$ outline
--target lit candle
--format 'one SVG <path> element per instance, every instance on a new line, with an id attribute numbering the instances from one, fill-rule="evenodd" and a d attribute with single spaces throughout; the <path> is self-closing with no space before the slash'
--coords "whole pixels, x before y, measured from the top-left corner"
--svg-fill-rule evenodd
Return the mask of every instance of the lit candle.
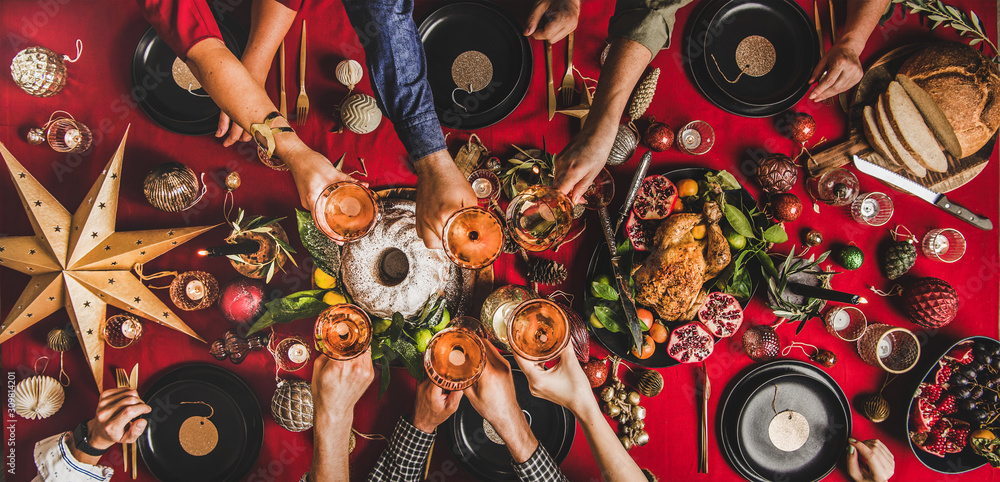
<path id="1" fill-rule="evenodd" d="M 932 246 L 933 251 L 937 254 L 942 254 L 946 252 L 949 248 L 950 243 L 947 237 L 943 235 L 939 234 L 934 238 Z"/>
<path id="2" fill-rule="evenodd" d="M 361 204 L 359 200 L 353 197 L 346 197 L 340 202 L 339 206 L 342 213 L 347 216 L 352 217 L 357 216 L 361 211 Z"/>
<path id="3" fill-rule="evenodd" d="M 82 139 L 81 132 L 77 129 L 70 129 L 65 132 L 64 137 L 64 143 L 68 148 L 72 149 L 78 146 Z"/>
<path id="4" fill-rule="evenodd" d="M 698 147 L 701 143 L 701 135 L 697 130 L 693 129 L 686 129 L 682 134 L 681 139 L 683 143 L 685 148 L 689 149 L 694 149 Z"/>
<path id="5" fill-rule="evenodd" d="M 872 218 L 878 213 L 879 209 L 879 205 L 876 199 L 868 198 L 861 202 L 860 212 L 863 218 Z"/>
<path id="6" fill-rule="evenodd" d="M 877 347 L 877 351 L 878 357 L 882 359 L 886 358 L 892 354 L 893 348 L 891 340 L 886 337 L 884 337 L 879 340 Z"/>
<path id="7" fill-rule="evenodd" d="M 346 322 L 338 322 L 334 328 L 336 333 L 341 337 L 343 337 L 347 335 L 350 329 Z"/>
<path id="8" fill-rule="evenodd" d="M 205 287 L 202 281 L 198 280 L 192 280 L 186 285 L 185 290 L 186 295 L 190 300 L 194 301 L 198 301 L 204 298 L 205 294 Z"/>
<path id="9" fill-rule="evenodd" d="M 135 339 L 141 334 L 142 328 L 138 321 L 131 319 L 126 319 L 121 326 L 121 331 L 124 336 L 129 339 Z"/>
<path id="10" fill-rule="evenodd" d="M 492 194 L 493 190 L 492 184 L 488 180 L 484 178 L 480 178 L 475 180 L 472 184 L 473 189 L 476 194 L 478 198 L 487 198 Z"/>
<path id="11" fill-rule="evenodd" d="M 203 256 L 213 257 L 231 255 L 247 255 L 257 253 L 261 247 L 260 242 L 250 239 L 246 239 L 237 243 L 221 245 L 200 250 L 196 254 Z"/>
<path id="12" fill-rule="evenodd" d="M 303 343 L 294 343 L 289 348 L 287 352 L 287 357 L 292 363 L 299 364 L 308 361 L 309 357 L 309 350 Z"/>
<path id="13" fill-rule="evenodd" d="M 846 310 L 842 309 L 836 313 L 832 323 L 833 327 L 836 331 L 840 331 L 847 328 L 850 324 L 851 318 L 849 313 Z"/>

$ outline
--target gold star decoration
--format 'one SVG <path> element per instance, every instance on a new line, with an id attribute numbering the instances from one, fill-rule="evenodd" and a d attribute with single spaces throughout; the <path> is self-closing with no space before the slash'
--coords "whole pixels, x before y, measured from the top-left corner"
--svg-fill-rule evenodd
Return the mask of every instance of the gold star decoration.
<path id="1" fill-rule="evenodd" d="M 14 157 L 0 142 L 0 152 L 7 165 L 34 232 L 34 236 L 0 237 L 0 264 L 33 277 L 4 321 L 0 335 L 0 344 L 22 332 L 62 307 L 66 308 L 99 390 L 103 387 L 103 362 L 104 342 L 100 334 L 108 304 L 181 332 L 204 342 L 202 338 L 176 316 L 135 277 L 129 273 L 137 263 L 148 261 L 216 226 L 206 226 L 126 232 L 114 232 L 124 148 L 128 133 L 127 129 L 119 147 L 75 213 L 71 215 Z M 54 230 L 49 226 L 61 226 L 67 229 Z M 139 250 L 147 253 L 140 260 Z"/>
<path id="2" fill-rule="evenodd" d="M 582 128 L 586 121 L 593 101 L 592 94 L 584 82 L 580 104 L 562 109 L 555 112 L 580 119 L 580 127 Z"/>

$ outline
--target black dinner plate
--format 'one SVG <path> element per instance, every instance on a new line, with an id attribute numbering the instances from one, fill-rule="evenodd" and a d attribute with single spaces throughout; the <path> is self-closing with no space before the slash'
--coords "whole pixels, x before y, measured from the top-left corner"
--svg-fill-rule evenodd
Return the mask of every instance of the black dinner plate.
<path id="1" fill-rule="evenodd" d="M 918 447 L 907 437 L 910 448 L 918 460 L 928 468 L 940 473 L 951 474 L 958 474 L 967 472 L 983 466 L 988 462 L 986 458 L 975 453 L 968 445 L 961 452 L 954 454 L 947 454 L 943 457 L 939 457 L 926 452 Z M 924 376 L 914 389 L 914 393 L 909 404 L 907 414 L 912 413 L 913 403 L 917 398 L 916 392 L 920 383 L 934 383 L 939 366 L 939 361 L 953 349 L 964 343 L 976 342 L 995 347 L 1000 344 L 996 339 L 983 336 L 974 336 L 962 340 L 951 346 L 938 357 L 933 359 L 933 363 Z M 911 429 L 911 419 L 907 415 L 907 434 Z"/>
<path id="2" fill-rule="evenodd" d="M 143 111 L 156 123 L 171 132 L 191 136 L 207 135 L 215 132 L 221 110 L 211 98 L 193 95 L 177 85 L 172 76 L 172 65 L 177 56 L 162 38 L 150 26 L 139 40 L 131 62 L 130 73 L 133 95 Z M 223 40 L 228 48 L 239 59 L 242 55 L 242 51 L 247 42 L 247 32 L 231 15 L 223 15 L 216 12 L 216 17 Z M 192 91 L 202 96 L 207 95 L 203 89 Z"/>
<path id="3" fill-rule="evenodd" d="M 420 23 L 418 30 L 427 57 L 427 77 L 433 93 L 436 109 L 442 126 L 456 129 L 471 130 L 486 127 L 502 120 L 517 108 L 525 96 L 531 79 L 533 60 L 530 43 L 522 34 L 520 24 L 503 8 L 490 1 L 465 1 L 447 4 L 430 12 Z M 472 50 L 481 52 L 490 59 L 493 69 L 492 81 L 485 89 L 470 94 L 457 88 L 451 73 L 452 64 L 459 55 Z"/>
<path id="4" fill-rule="evenodd" d="M 263 442 L 263 420 L 260 406 L 254 394 L 246 383 L 233 373 L 213 365 L 196 364 L 181 367 L 162 376 L 144 393 L 143 400 L 154 409 L 143 417 L 148 420 L 147 428 L 137 442 L 139 451 L 148 469 L 159 481 L 239 481 L 249 472 L 258 458 Z M 217 427 L 219 438 L 218 443 L 213 451 L 203 456 L 191 456 L 180 446 L 178 435 L 180 425 L 191 416 L 210 416 L 209 420 Z M 184 404 L 179 402 L 204 402 L 212 406 L 212 411 L 202 403 Z"/>
<path id="5" fill-rule="evenodd" d="M 633 364 L 651 368 L 671 367 L 680 364 L 666 352 L 666 344 L 660 344 L 652 355 L 645 359 L 640 359 L 631 354 L 632 341 L 629 333 L 616 333 L 603 329 L 594 327 L 587 323 L 590 330 L 601 344 L 612 353 Z M 589 293 L 589 284 L 598 274 L 611 274 L 610 252 L 602 240 L 595 249 L 587 269 L 587 287 L 585 293 Z M 662 174 L 673 182 L 685 179 L 703 180 L 706 174 L 717 172 L 716 170 L 705 168 L 681 168 Z M 742 188 L 736 195 L 727 195 L 727 202 L 738 203 L 745 208 L 756 206 L 756 202 L 751 194 Z M 760 270 L 751 268 L 751 297 L 761 282 Z M 626 236 L 623 226 L 618 238 L 619 242 Z M 744 308 L 749 300 L 740 300 Z"/>
<path id="6" fill-rule="evenodd" d="M 706 4 L 692 19 L 685 40 L 685 54 L 689 72 L 698 90 L 710 101 L 727 112 L 746 117 L 767 117 L 783 111 L 797 103 L 809 89 L 808 79 L 819 58 L 819 42 L 812 23 L 802 8 L 790 0 L 715 0 Z M 775 47 L 775 66 L 766 74 L 760 77 L 742 76 L 734 83 L 727 82 L 724 77 L 734 81 L 741 71 L 735 60 L 735 51 L 740 42 L 750 35 L 761 35 Z"/>
<path id="7" fill-rule="evenodd" d="M 493 481 L 518 481 L 512 466 L 512 459 L 507 447 L 490 441 L 485 432 L 482 418 L 467 399 L 463 398 L 457 411 L 447 420 L 445 429 L 453 455 L 467 471 L 482 480 Z M 558 464 L 562 462 L 568 454 L 574 440 L 576 431 L 576 418 L 564 407 L 531 395 L 526 377 L 509 355 L 507 359 L 511 366 L 518 404 L 525 413 L 534 435 Z"/>
<path id="8" fill-rule="evenodd" d="M 825 477 L 834 469 L 846 450 L 852 427 L 851 412 L 846 396 L 835 381 L 823 371 L 807 363 L 790 360 L 780 360 L 758 366 L 745 375 L 731 388 L 723 399 L 719 412 L 718 435 L 723 455 L 736 472 L 750 481 L 793 480 L 800 481 L 817 481 Z M 768 427 L 776 412 L 792 410 L 803 415 L 809 422 L 810 433 L 804 445 L 793 452 L 780 451 L 768 439 Z"/>

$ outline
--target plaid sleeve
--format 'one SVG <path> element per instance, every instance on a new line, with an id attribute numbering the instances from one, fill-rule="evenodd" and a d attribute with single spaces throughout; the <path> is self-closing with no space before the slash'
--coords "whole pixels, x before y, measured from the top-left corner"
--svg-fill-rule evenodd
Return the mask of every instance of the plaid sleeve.
<path id="1" fill-rule="evenodd" d="M 435 437 L 434 433 L 426 433 L 416 428 L 403 417 L 401 417 L 395 428 L 388 447 L 381 455 L 368 478 L 369 481 L 416 481 L 421 479 L 428 455 Z"/>
<path id="2" fill-rule="evenodd" d="M 551 481 L 568 481 L 567 477 L 562 473 L 559 467 L 552 458 L 543 445 L 540 442 L 536 450 L 528 460 L 521 464 L 513 464 L 513 467 L 520 481 L 544 482 Z"/>

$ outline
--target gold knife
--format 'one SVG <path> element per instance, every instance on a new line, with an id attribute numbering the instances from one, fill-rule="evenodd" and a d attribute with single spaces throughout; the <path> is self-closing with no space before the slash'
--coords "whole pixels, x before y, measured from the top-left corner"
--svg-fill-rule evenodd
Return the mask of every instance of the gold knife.
<path id="1" fill-rule="evenodd" d="M 551 42 L 545 41 L 546 72 L 547 78 L 547 99 L 548 119 L 550 122 L 554 115 L 556 108 L 556 98 L 553 71 L 553 58 Z"/>
<path id="2" fill-rule="evenodd" d="M 824 40 L 821 23 L 820 14 L 818 9 L 817 0 L 814 0 L 813 4 L 814 16 L 814 22 L 817 35 L 819 40 L 820 50 L 820 54 L 821 56 L 825 54 L 825 49 Z"/>
<path id="3" fill-rule="evenodd" d="M 835 13 L 832 0 L 828 0 L 829 13 L 830 17 L 831 25 L 831 45 L 837 43 L 836 36 L 836 30 Z"/>
<path id="4" fill-rule="evenodd" d="M 137 477 L 137 470 L 136 466 L 137 460 L 137 443 L 131 443 L 131 475 L 134 481 Z M 137 391 L 138 385 L 138 362 L 133 367 L 130 374 L 129 381 L 130 386 L 132 389 Z"/>
<path id="5" fill-rule="evenodd" d="M 286 92 L 285 75 L 284 71 L 285 67 L 285 43 L 282 39 L 279 50 L 279 78 L 280 90 L 279 113 L 283 118 L 287 119 L 287 99 Z"/>

